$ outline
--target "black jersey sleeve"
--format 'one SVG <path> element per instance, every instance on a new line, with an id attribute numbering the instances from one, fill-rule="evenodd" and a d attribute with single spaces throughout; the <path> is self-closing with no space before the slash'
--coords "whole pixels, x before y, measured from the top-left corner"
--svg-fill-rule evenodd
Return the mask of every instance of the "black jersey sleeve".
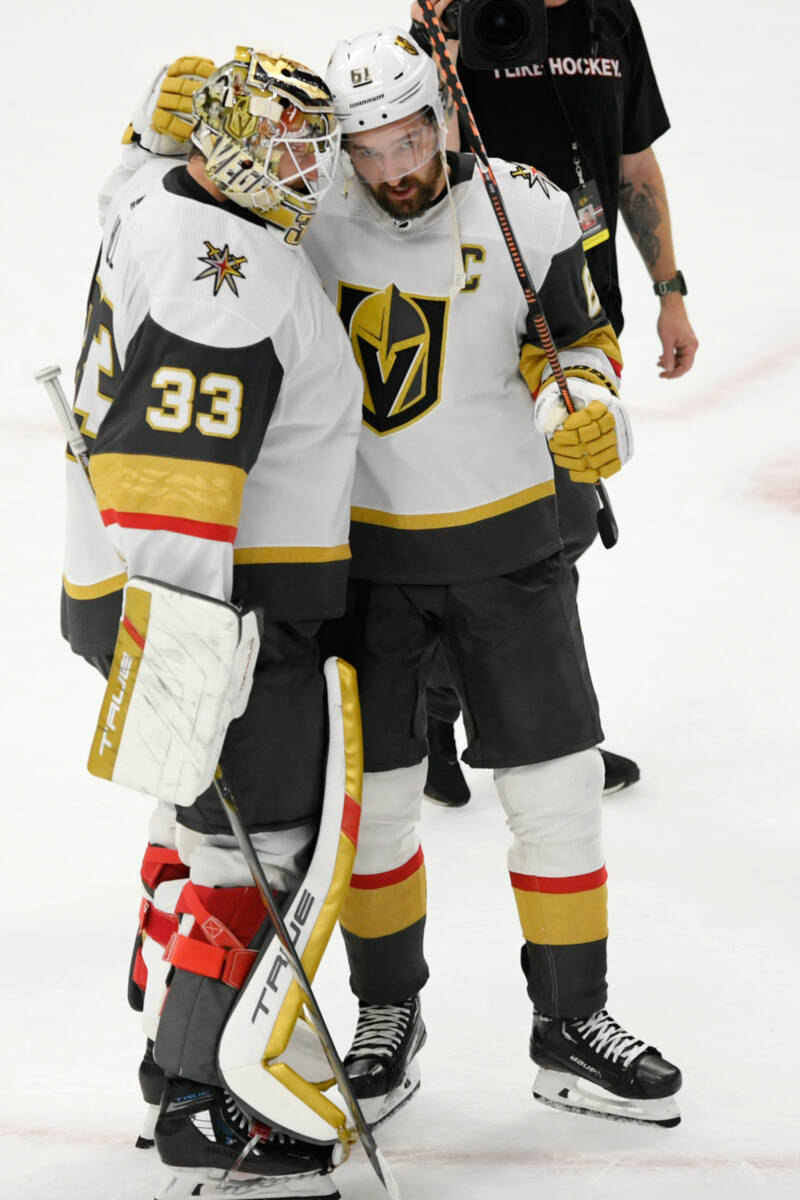
<path id="1" fill-rule="evenodd" d="M 626 35 L 628 67 L 625 97 L 622 150 L 623 154 L 634 154 L 646 149 L 659 137 L 669 129 L 670 124 L 657 82 L 642 29 L 637 15 L 631 5 L 629 23 Z"/>

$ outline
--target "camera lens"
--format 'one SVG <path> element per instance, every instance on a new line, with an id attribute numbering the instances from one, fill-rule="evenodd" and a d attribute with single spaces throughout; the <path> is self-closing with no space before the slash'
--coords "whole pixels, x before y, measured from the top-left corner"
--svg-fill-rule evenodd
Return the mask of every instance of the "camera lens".
<path id="1" fill-rule="evenodd" d="M 511 53 L 519 43 L 527 37 L 530 26 L 529 14 L 521 5 L 511 0 L 497 0 L 497 3 L 487 5 L 478 17 L 475 27 L 476 37 L 489 51 Z"/>

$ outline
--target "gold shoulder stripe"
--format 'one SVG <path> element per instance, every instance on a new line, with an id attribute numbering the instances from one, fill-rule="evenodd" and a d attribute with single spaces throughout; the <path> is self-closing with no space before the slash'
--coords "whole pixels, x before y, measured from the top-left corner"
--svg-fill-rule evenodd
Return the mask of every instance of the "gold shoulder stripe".
<path id="1" fill-rule="evenodd" d="M 89 600 L 101 598 L 123 589 L 127 580 L 127 574 L 123 572 L 107 579 L 90 585 L 79 585 L 68 580 L 66 576 L 61 576 L 65 592 L 73 600 Z"/>
<path id="2" fill-rule="evenodd" d="M 552 479 L 491 503 L 460 511 L 437 514 L 396 514 L 360 507 L 352 507 L 351 519 L 362 523 L 407 530 L 443 529 L 472 524 L 520 508 L 554 494 L 554 483 Z"/>

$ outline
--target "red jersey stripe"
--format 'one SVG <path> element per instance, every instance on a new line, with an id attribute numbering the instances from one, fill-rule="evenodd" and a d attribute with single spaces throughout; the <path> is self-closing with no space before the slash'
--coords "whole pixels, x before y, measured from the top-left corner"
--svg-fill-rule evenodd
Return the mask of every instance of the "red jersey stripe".
<path id="1" fill-rule="evenodd" d="M 105 525 L 116 524 L 126 528 L 135 528 L 153 530 L 162 530 L 215 541 L 233 543 L 238 529 L 234 526 L 226 525 L 168 516 L 163 514 L 153 514 L 129 512 L 121 512 L 114 509 L 104 509 L 100 514 Z"/>

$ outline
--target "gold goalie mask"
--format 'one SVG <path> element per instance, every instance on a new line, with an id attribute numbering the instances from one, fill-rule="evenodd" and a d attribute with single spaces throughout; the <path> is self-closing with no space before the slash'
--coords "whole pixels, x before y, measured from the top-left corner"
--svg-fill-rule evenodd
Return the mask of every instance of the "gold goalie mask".
<path id="1" fill-rule="evenodd" d="M 333 182 L 339 155 L 340 131 L 334 114 L 331 95 L 323 79 L 297 61 L 238 46 L 235 59 L 217 69 L 193 95 L 193 113 L 197 122 L 191 140 L 206 158 L 206 174 L 231 201 L 249 209 L 268 223 L 281 229 L 289 245 L 299 243 L 321 199 Z"/>

